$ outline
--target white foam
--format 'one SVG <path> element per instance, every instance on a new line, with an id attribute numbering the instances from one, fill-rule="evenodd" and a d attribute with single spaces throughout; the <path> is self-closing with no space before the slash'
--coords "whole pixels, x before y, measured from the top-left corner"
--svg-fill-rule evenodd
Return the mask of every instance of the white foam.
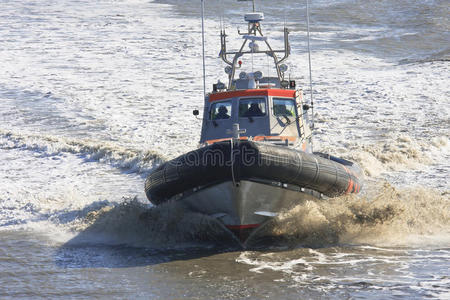
<path id="1" fill-rule="evenodd" d="M 136 195 L 144 202 L 142 175 L 152 170 L 158 159 L 172 158 L 196 147 L 202 124 L 191 115 L 191 110 L 203 106 L 201 68 L 200 19 L 175 17 L 171 6 L 145 1 L 119 1 L 113 5 L 108 2 L 85 3 L 83 7 L 71 2 L 60 2 L 50 6 L 29 5 L 20 1 L 5 7 L 0 13 L 0 25 L 2 68 L 0 75 L 0 138 L 1 156 L 8 164 L 1 166 L 0 196 L 3 200 L 5 220 L 26 224 L 42 209 L 51 216 L 50 206 L 55 205 L 60 211 L 81 209 L 99 201 L 107 200 L 113 205 Z M 358 161 L 372 180 L 386 179 L 398 185 L 420 184 L 436 188 L 443 192 L 448 191 L 449 149 L 448 63 L 435 62 L 400 65 L 364 54 L 343 49 L 313 48 L 313 80 L 317 118 L 315 148 Z M 297 79 L 297 85 L 307 87 L 307 74 L 304 30 L 296 25 L 292 35 L 292 54 L 288 62 L 291 77 Z M 206 38 L 207 87 L 219 79 L 226 81 L 223 67 L 217 58 L 217 20 L 208 18 Z M 361 39 L 377 38 L 386 28 L 349 28 L 336 28 L 348 36 L 363 32 Z M 309 204 L 309 228 L 329 221 L 316 204 Z M 274 38 L 275 47 L 282 46 L 282 34 L 277 26 L 265 26 L 265 33 Z M 317 40 L 329 40 L 331 34 L 315 32 Z M 239 12 L 230 22 L 243 24 Z M 244 61 L 244 68 L 251 68 L 250 61 Z M 27 26 L 11 27 L 10 22 Z M 170 24 L 172 32 L 160 24 Z M 230 31 L 230 50 L 233 45 Z"/>
<path id="2" fill-rule="evenodd" d="M 263 261 L 253 259 L 249 256 L 254 253 L 248 252 L 242 252 L 236 260 L 236 262 L 240 263 L 244 263 L 249 265 L 256 266 L 256 267 L 250 269 L 251 272 L 261 273 L 265 270 L 282 271 L 286 273 L 292 273 L 293 266 L 301 265 L 305 266 L 305 270 L 311 270 L 312 268 L 308 262 L 302 258 L 290 260 L 285 262 L 266 262 L 268 261 L 262 262 Z"/>
<path id="3" fill-rule="evenodd" d="M 30 133 L 16 133 L 12 131 L 5 131 L 0 129 L 0 146 L 4 149 L 14 150 L 12 149 L 28 150 L 48 156 L 53 156 L 62 155 L 68 153 L 82 156 L 86 161 L 97 161 L 110 164 L 116 167 L 127 170 L 130 172 L 141 172 L 148 173 L 154 166 L 164 161 L 164 156 L 152 151 L 145 151 L 126 148 L 116 144 L 117 143 L 82 139 L 76 139 L 47 135 L 38 135 Z"/>

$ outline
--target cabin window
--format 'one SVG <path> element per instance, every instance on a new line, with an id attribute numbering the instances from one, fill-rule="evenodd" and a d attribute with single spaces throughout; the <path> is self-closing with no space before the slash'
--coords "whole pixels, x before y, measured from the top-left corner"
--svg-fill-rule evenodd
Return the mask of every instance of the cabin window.
<path id="1" fill-rule="evenodd" d="M 266 114 L 266 102 L 264 98 L 246 98 L 244 99 L 240 99 L 239 104 L 239 117 L 245 118 L 246 117 L 256 117 L 265 116 Z"/>
<path id="2" fill-rule="evenodd" d="M 273 101 L 273 114 L 276 116 L 293 116 L 293 118 L 296 114 L 295 109 L 295 101 L 292 99 L 274 98 Z"/>
<path id="3" fill-rule="evenodd" d="M 230 119 L 231 117 L 232 103 L 231 101 L 223 101 L 219 102 L 216 102 L 211 105 L 210 115 L 210 119 L 213 120 Z"/>

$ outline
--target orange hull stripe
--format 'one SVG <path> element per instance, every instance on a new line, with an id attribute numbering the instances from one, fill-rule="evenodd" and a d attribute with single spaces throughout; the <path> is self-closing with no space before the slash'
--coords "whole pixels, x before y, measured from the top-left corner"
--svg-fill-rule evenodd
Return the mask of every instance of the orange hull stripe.
<path id="1" fill-rule="evenodd" d="M 353 184 L 354 184 L 353 180 L 350 179 L 349 182 L 349 184 L 346 192 L 347 194 L 351 192 L 352 192 Z"/>
<path id="2" fill-rule="evenodd" d="M 229 140 L 232 138 L 222 138 L 220 139 L 208 140 L 207 139 L 206 144 L 210 145 L 215 143 L 218 142 Z M 240 140 L 248 140 L 248 137 L 240 137 Z"/>
<path id="3" fill-rule="evenodd" d="M 252 89 L 248 90 L 243 90 L 233 91 L 214 93 L 209 95 L 209 102 L 225 99 L 233 98 L 237 97 L 254 96 L 272 96 L 289 97 L 294 98 L 296 92 L 295 90 L 273 89 Z"/>
<path id="4" fill-rule="evenodd" d="M 274 140 L 278 140 L 282 141 L 286 140 L 290 141 L 294 141 L 298 138 L 294 136 L 257 136 L 252 138 L 255 141 Z M 232 138 L 222 138 L 220 139 L 208 140 L 207 139 L 206 144 L 210 145 L 215 143 L 218 142 L 229 140 Z M 240 140 L 248 140 L 248 137 L 244 136 L 240 137 Z"/>
<path id="5" fill-rule="evenodd" d="M 285 141 L 283 140 L 295 141 L 297 138 L 293 136 L 256 136 L 252 139 L 255 141 L 273 140 L 280 140 Z"/>
<path id="6" fill-rule="evenodd" d="M 255 228 L 259 226 L 261 224 L 247 224 L 245 225 L 224 225 L 229 229 L 234 230 L 238 229 L 242 229 Z"/>
<path id="7" fill-rule="evenodd" d="M 308 144 L 304 143 L 302 145 L 302 150 L 305 151 L 306 151 L 307 145 Z"/>

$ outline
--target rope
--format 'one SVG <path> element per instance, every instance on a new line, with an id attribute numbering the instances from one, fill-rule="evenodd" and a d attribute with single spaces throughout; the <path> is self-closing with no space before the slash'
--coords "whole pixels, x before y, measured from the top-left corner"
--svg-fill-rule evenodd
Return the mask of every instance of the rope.
<path id="1" fill-rule="evenodd" d="M 231 149 L 230 153 L 231 170 L 231 174 L 234 187 L 235 185 L 236 187 L 236 183 L 234 171 L 234 149 L 233 151 L 234 138 L 233 138 L 231 140 L 230 138 L 230 143 Z"/>

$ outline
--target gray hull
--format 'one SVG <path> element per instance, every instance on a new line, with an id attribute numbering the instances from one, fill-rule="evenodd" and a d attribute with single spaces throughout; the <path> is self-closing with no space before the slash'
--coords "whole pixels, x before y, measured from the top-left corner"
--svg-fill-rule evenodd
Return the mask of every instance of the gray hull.
<path id="1" fill-rule="evenodd" d="M 178 200 L 183 202 L 188 209 L 202 213 L 213 217 L 220 221 L 230 230 L 239 237 L 242 242 L 255 230 L 264 223 L 284 210 L 289 209 L 302 200 L 315 198 L 311 192 L 291 189 L 249 181 L 241 181 L 238 185 L 234 185 L 230 180 L 195 192 Z"/>

